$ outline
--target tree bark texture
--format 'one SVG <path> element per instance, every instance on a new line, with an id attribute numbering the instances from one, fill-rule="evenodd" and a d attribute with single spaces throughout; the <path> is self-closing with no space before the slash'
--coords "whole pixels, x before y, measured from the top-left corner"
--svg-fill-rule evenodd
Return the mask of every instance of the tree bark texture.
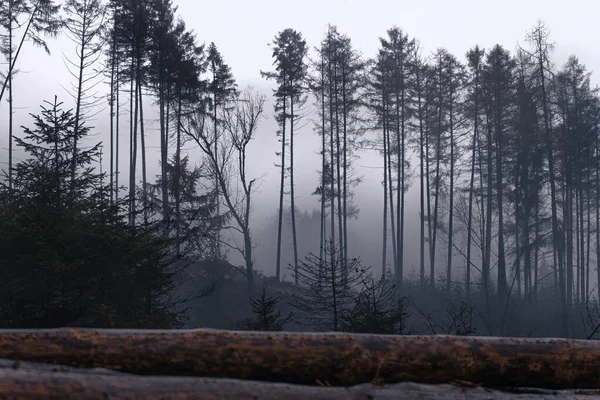
<path id="1" fill-rule="evenodd" d="M 144 331 L 59 329 L 55 330 L 0 330 L 0 357 L 12 360 L 49 363 L 72 367 L 101 368 L 142 375 L 188 376 L 257 380 L 317 386 L 321 381 L 334 386 L 349 386 L 376 381 L 387 384 L 410 382 L 433 384 L 464 381 L 488 387 L 532 387 L 550 389 L 600 389 L 600 342 L 560 339 L 524 339 L 481 337 L 361 335 L 356 334 L 236 332 L 211 330 Z"/>

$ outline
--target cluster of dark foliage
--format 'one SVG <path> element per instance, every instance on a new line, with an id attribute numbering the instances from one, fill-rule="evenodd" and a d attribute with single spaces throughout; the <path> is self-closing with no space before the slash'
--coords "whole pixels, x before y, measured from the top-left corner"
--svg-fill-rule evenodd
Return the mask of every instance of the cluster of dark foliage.
<path id="1" fill-rule="evenodd" d="M 25 328 L 71 326 L 102 327 L 172 327 L 181 325 L 181 315 L 172 311 L 175 299 L 170 297 L 176 281 L 175 259 L 168 254 L 169 242 L 157 236 L 154 225 L 133 226 L 124 221 L 121 210 L 125 200 L 110 205 L 104 175 L 96 172 L 93 163 L 99 160 L 101 152 L 100 144 L 73 152 L 73 144 L 86 136 L 90 128 L 81 123 L 77 125 L 72 111 L 64 111 L 56 99 L 43 105 L 41 115 L 33 115 L 33 127 L 24 128 L 24 136 L 16 142 L 26 152 L 26 158 L 14 166 L 12 186 L 3 185 L 0 192 L 0 320 L 0 326 Z M 76 174 L 70 173 L 74 165 Z"/>
<path id="2" fill-rule="evenodd" d="M 268 296 L 266 292 L 266 288 L 263 287 L 262 294 L 257 298 L 252 300 L 252 311 L 255 316 L 242 319 L 232 325 L 232 328 L 240 330 L 265 331 L 280 331 L 284 330 L 285 325 L 291 321 L 294 316 L 293 311 L 284 316 L 279 308 L 279 303 L 282 296 Z"/>

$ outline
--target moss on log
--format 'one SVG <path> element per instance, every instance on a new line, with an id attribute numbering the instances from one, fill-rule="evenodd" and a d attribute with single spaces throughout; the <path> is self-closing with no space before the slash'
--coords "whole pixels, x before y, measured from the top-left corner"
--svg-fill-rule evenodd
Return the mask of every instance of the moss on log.
<path id="1" fill-rule="evenodd" d="M 440 383 L 467 381 L 489 387 L 529 387 L 559 389 L 564 388 L 600 388 L 600 342 L 559 339 L 529 339 L 428 336 L 401 336 L 334 334 L 237 332 L 209 330 L 181 331 L 135 331 L 62 329 L 31 331 L 0 331 L 0 357 L 5 358 L 89 368 L 94 367 L 145 375 L 221 377 L 314 385 L 320 381 L 335 386 L 348 386 L 375 381 L 388 384 L 401 382 Z"/>

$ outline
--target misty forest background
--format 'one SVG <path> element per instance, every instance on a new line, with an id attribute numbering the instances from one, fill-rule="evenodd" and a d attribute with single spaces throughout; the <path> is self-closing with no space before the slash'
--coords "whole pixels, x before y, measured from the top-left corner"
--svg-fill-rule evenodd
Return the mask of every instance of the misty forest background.
<path id="1" fill-rule="evenodd" d="M 454 55 L 442 48 L 427 53 L 416 39 L 396 26 L 382 32 L 377 53 L 363 55 L 348 36 L 330 24 L 319 43 L 309 43 L 293 28 L 273 33 L 271 69 L 257 72 L 274 89 L 265 93 L 253 86 L 240 87 L 216 44 L 197 37 L 186 25 L 171 0 L 5 0 L 0 3 L 0 50 L 4 58 L 0 98 L 7 107 L 1 120 L 7 159 L 0 190 L 0 326 L 21 328 L 67 326 L 171 328 L 186 326 L 264 330 L 327 330 L 376 333 L 535 336 L 595 338 L 600 324 L 600 96 L 586 67 L 573 55 L 561 66 L 553 62 L 554 43 L 543 21 L 533 25 L 517 48 L 473 46 L 466 54 Z M 47 93 L 45 103 L 28 109 L 26 123 L 18 127 L 13 116 L 25 113 L 13 100 L 26 76 L 20 68 L 45 68 L 20 61 L 37 46 L 48 53 L 56 37 L 69 37 L 70 53 L 62 58 L 72 80 L 59 93 Z M 365 179 L 376 180 L 378 189 L 369 193 L 370 206 L 383 210 L 377 233 L 361 229 L 358 196 Z M 256 197 L 267 174 L 278 175 L 277 209 L 265 210 Z M 298 193 L 298 170 L 313 172 L 312 193 Z M 278 142 L 276 155 L 255 146 L 257 136 Z M 251 167 L 266 158 L 276 165 L 258 173 Z M 314 198 L 314 209 L 298 206 L 298 197 Z M 367 155 L 378 164 L 369 171 L 359 160 Z M 257 209 L 268 217 L 256 220 Z"/>

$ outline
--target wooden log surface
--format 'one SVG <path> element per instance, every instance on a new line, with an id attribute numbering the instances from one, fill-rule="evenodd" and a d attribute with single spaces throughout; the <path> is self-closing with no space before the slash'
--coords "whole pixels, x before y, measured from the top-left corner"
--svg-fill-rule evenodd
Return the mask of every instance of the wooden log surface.
<path id="1" fill-rule="evenodd" d="M 399 382 L 442 383 L 466 381 L 489 387 L 529 387 L 559 389 L 600 389 L 600 342 L 559 339 L 521 339 L 480 337 L 358 335 L 354 334 L 270 333 L 207 330 L 167 331 L 137 331 L 61 329 L 32 331 L 0 330 L 0 357 L 4 358 L 88 368 L 96 367 L 137 374 L 154 375 L 220 377 L 314 385 L 319 381 L 335 386 L 349 386 L 373 381 L 386 384 Z"/>
<path id="2" fill-rule="evenodd" d="M 63 372 L 44 372 L 16 369 L 0 369 L 0 398 L 23 399 L 61 399 L 94 400 L 143 399 L 147 400 L 162 399 L 183 400 L 187 399 L 210 400 L 298 400 L 302 399 L 329 400 L 405 400 L 418 398 L 424 400 L 466 400 L 477 399 L 500 400 L 539 400 L 543 399 L 564 400 L 583 400 L 600 399 L 598 392 L 590 391 L 553 391 L 523 390 L 515 392 L 493 390 L 466 385 L 452 384 L 420 384 L 407 382 L 376 387 L 371 384 L 365 384 L 349 387 L 322 387 L 217 378 L 140 376 L 115 373 L 111 374 L 92 374 L 79 371 Z"/>

